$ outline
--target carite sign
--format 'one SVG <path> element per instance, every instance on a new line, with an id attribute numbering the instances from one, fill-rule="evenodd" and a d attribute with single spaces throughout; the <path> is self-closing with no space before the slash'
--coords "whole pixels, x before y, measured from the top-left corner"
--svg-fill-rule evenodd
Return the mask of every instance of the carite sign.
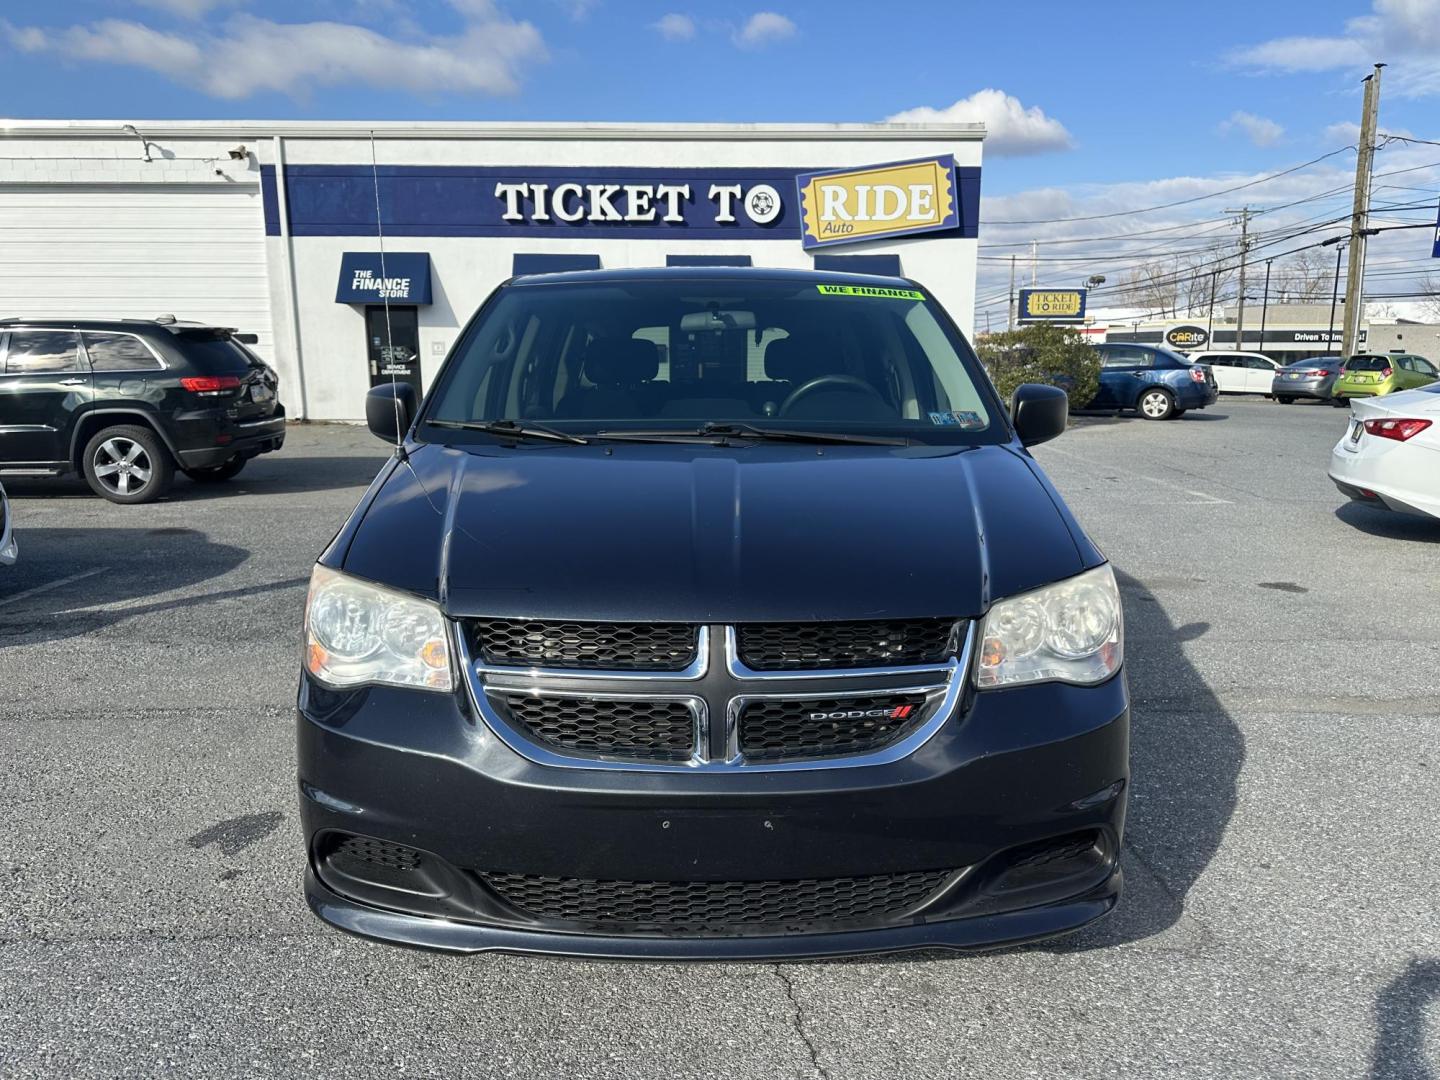
<path id="1" fill-rule="evenodd" d="M 1022 322 L 1053 321 L 1081 321 L 1086 311 L 1087 292 L 1083 289 L 1071 289 L 1067 290 L 1027 288 L 1018 291 L 1018 319 Z"/>
<path id="2" fill-rule="evenodd" d="M 1184 350 L 1190 350 L 1204 348 L 1210 342 L 1210 335 L 1205 327 L 1196 325 L 1182 325 L 1169 328 L 1164 334 L 1163 339 L 1165 344 L 1173 348 Z"/>
<path id="3" fill-rule="evenodd" d="M 795 178 L 800 203 L 803 246 L 808 249 L 889 237 L 956 229 L 960 223 L 953 156 L 946 156 L 840 171 L 802 174 Z"/>

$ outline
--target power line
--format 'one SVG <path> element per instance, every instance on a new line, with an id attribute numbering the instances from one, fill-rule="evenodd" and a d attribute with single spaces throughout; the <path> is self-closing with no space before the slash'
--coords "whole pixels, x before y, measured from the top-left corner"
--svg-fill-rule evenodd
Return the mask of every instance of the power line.
<path id="1" fill-rule="evenodd" d="M 1355 150 L 1356 146 L 1350 145 L 1335 150 L 1299 165 L 1237 185 L 1206 194 L 1157 205 L 1101 214 L 1052 219 L 1036 219 L 987 222 L 991 225 L 1021 225 L 1056 224 L 1077 221 L 1101 220 L 1128 216 L 1187 205 L 1254 187 L 1305 169 L 1342 153 Z"/>

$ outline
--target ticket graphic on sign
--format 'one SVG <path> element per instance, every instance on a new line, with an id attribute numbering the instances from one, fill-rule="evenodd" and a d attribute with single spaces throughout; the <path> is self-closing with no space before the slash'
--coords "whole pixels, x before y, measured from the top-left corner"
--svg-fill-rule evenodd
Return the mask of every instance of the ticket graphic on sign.
<path id="1" fill-rule="evenodd" d="M 803 247 L 810 248 L 959 228 L 954 158 L 947 156 L 840 171 L 802 174 L 796 180 L 801 209 Z"/>

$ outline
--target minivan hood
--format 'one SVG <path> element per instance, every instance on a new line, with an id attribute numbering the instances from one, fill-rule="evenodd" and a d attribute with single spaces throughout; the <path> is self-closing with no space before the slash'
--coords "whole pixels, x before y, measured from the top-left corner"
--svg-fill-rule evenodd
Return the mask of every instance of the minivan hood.
<path id="1" fill-rule="evenodd" d="M 1028 456 L 1007 447 L 864 447 L 761 444 L 736 447 L 670 444 L 597 444 L 584 447 L 525 444 L 518 447 L 421 445 L 389 473 L 345 544 L 337 543 L 323 561 L 362 577 L 437 599 L 450 615 L 582 620 L 722 622 L 906 618 L 979 615 L 992 600 L 1062 579 L 1103 561 Z"/>

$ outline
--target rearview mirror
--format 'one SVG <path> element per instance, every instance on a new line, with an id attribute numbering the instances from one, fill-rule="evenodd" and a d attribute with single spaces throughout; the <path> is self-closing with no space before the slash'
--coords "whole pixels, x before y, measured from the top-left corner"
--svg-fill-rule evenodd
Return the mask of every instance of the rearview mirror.
<path id="1" fill-rule="evenodd" d="M 737 330 L 753 330 L 757 326 L 754 311 L 736 310 L 708 310 L 701 312 L 694 312 L 683 315 L 680 322 L 680 329 L 685 332 L 695 332 Z"/>
<path id="2" fill-rule="evenodd" d="M 1029 447 L 1052 439 L 1065 432 L 1068 416 L 1068 394 L 1058 387 L 1044 384 L 1026 383 L 1017 387 L 1012 397 L 1011 406 L 1012 423 L 1023 445 Z"/>
<path id="3" fill-rule="evenodd" d="M 398 443 L 411 424 L 417 412 L 417 399 L 414 387 L 409 382 L 394 382 L 377 385 L 370 390 L 366 397 L 366 418 L 369 429 L 376 436 L 389 443 Z"/>

